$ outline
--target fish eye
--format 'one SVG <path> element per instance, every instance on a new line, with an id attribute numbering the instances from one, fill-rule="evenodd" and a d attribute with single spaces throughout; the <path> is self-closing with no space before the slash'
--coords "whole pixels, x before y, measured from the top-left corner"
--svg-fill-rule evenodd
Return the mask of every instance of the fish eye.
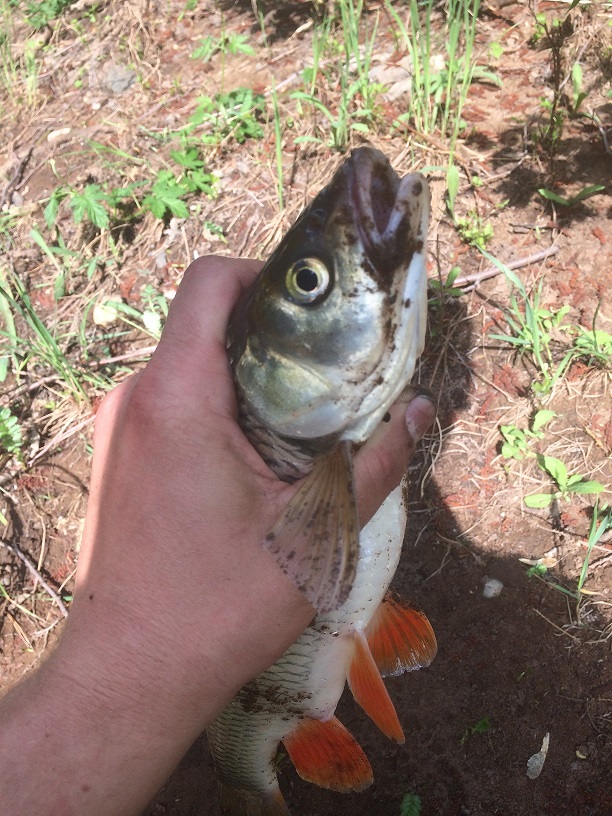
<path id="1" fill-rule="evenodd" d="M 328 291 L 330 280 L 330 275 L 327 266 L 317 258 L 308 258 L 297 261 L 287 270 L 286 281 L 287 291 L 296 302 L 305 304 L 314 302 Z"/>

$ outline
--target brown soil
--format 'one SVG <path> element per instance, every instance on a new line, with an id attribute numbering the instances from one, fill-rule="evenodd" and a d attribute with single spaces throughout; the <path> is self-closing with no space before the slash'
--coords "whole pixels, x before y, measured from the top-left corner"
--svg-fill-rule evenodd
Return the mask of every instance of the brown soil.
<path id="1" fill-rule="evenodd" d="M 337 713 L 365 749 L 375 771 L 375 784 L 363 794 L 339 795 L 301 782 L 286 758 L 279 765 L 279 779 L 293 814 L 399 816 L 403 794 L 419 794 L 423 816 L 531 815 L 612 816 L 612 540 L 604 537 L 593 552 L 581 607 L 560 588 L 574 592 L 583 563 L 593 496 L 575 496 L 543 511 L 525 508 L 523 496 L 551 489 L 532 457 L 519 462 L 500 458 L 500 424 L 526 425 L 539 405 L 530 388 L 538 373 L 490 334 L 507 332 L 508 286 L 501 275 L 482 283 L 473 292 L 431 304 L 429 341 L 417 377 L 439 398 L 438 426 L 412 468 L 411 520 L 394 588 L 425 610 L 438 636 L 439 652 L 431 668 L 387 682 L 408 738 L 405 747 L 389 743 L 346 695 Z M 312 55 L 312 28 L 295 31 L 309 20 L 307 3 L 271 8 L 266 19 L 267 47 L 247 3 L 149 4 L 144 2 L 109 3 L 106 18 L 80 14 L 80 29 L 57 26 L 43 58 L 42 93 L 36 114 L 7 105 L 0 126 L 1 191 L 20 169 L 9 195 L 18 192 L 26 218 L 18 223 L 7 257 L 27 283 L 38 312 L 52 322 L 58 309 L 52 293 L 53 270 L 27 236 L 32 225 L 43 226 L 41 202 L 59 183 L 119 182 L 114 158 L 94 152 L 91 140 L 146 159 L 156 171 L 163 166 L 155 136 L 164 127 L 177 128 L 192 114 L 197 95 L 246 85 L 264 93 L 272 80 L 297 89 L 294 77 Z M 484 63 L 491 43 L 501 43 L 505 52 L 492 62 L 503 85 L 473 84 L 464 114 L 467 126 L 456 152 L 466 174 L 456 203 L 459 218 L 474 209 L 494 230 L 488 250 L 503 262 L 525 257 L 555 242 L 558 253 L 518 272 L 529 291 L 543 279 L 542 304 L 554 311 L 568 304 L 568 322 L 590 328 L 597 310 L 597 327 L 612 333 L 612 263 L 610 155 L 598 126 L 584 119 L 567 120 L 554 160 L 534 148 L 531 136 L 543 117 L 539 101 L 550 86 L 550 51 L 529 45 L 535 22 L 525 5 L 489 4 L 481 13 L 477 45 Z M 269 125 L 264 139 L 211 147 L 206 164 L 222 178 L 216 200 L 199 199 L 192 217 L 175 228 L 148 215 L 114 234 L 123 251 L 121 262 L 90 278 L 76 268 L 60 308 L 74 308 L 73 332 L 94 295 L 113 293 L 139 307 L 143 284 L 170 291 L 194 252 L 265 256 L 341 158 L 324 147 L 293 143 L 311 124 L 297 122 L 283 137 L 286 210 L 279 216 L 275 188 L 274 132 Z M 99 392 L 90 394 L 90 406 L 77 408 L 43 370 L 28 372 L 30 390 L 15 392 L 16 382 L 8 383 L 2 403 L 18 407 L 28 429 L 27 468 L 3 458 L 5 541 L 20 548 L 55 593 L 69 594 L 85 507 L 92 420 Z M 532 449 L 564 460 L 570 471 L 612 485 L 612 411 L 609 371 L 576 360 L 545 405 L 558 414 Z M 0 599 L 0 689 L 24 676 L 52 644 L 64 620 L 53 597 L 34 583 L 22 560 L 0 547 L 0 580 L 11 600 Z M 581 53 L 588 109 L 596 112 L 610 140 L 610 14 L 595 4 L 575 11 L 571 54 Z M 216 783 L 205 739 L 195 745 L 143 816 L 217 814 Z M 481 257 L 460 241 L 443 208 L 444 176 L 433 170 L 434 212 L 431 239 L 431 278 L 459 265 L 463 276 L 482 270 Z M 386 103 L 374 142 L 403 170 L 446 163 L 445 144 L 437 138 L 393 134 L 389 124 L 401 111 L 402 100 Z M 257 55 L 216 55 L 208 64 L 189 59 L 200 38 L 220 31 L 223 18 L 226 31 L 246 33 Z M 544 186 L 568 198 L 590 184 L 607 184 L 606 191 L 570 208 L 552 208 L 535 191 Z M 64 201 L 58 221 L 68 247 L 102 246 L 100 237 L 71 221 Z M 111 63 L 137 66 L 137 81 L 118 95 L 103 84 Z M 98 349 L 96 360 L 151 343 L 132 334 Z M 527 761 L 550 733 L 550 747 L 542 773 L 535 781 L 526 776 Z M 394 44 L 383 14 L 375 53 L 394 54 Z M 547 556 L 552 566 L 544 578 L 528 577 L 526 563 Z M 484 598 L 483 585 L 491 577 L 504 584 L 499 597 Z M 559 2 L 539 3 L 538 11 L 560 15 Z M 210 220 L 224 229 L 225 242 L 203 227 Z M 142 179 L 142 164 L 132 162 L 130 179 Z M 284 117 L 294 111 L 288 98 L 280 97 Z M 23 45 L 28 29 L 15 31 L 15 42 Z M 50 140 L 47 135 L 66 126 L 70 132 Z M 484 183 L 474 188 L 465 181 L 476 174 Z"/>

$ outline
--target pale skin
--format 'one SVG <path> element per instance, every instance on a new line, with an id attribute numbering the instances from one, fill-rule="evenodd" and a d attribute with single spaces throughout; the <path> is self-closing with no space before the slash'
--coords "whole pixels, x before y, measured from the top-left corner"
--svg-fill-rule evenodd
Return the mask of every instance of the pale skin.
<path id="1" fill-rule="evenodd" d="M 175 298 L 161 342 L 146 368 L 107 395 L 96 416 L 90 496 L 73 605 L 65 628 L 53 654 L 0 701 L 0 799 L 3 816 L 130 816 L 140 812 L 163 784 L 188 748 L 243 684 L 273 663 L 310 622 L 314 610 L 260 545 L 296 488 L 280 482 L 256 454 L 237 425 L 234 392 L 225 349 L 226 326 L 234 303 L 260 269 L 259 262 L 211 257 L 197 260 L 189 268 Z M 393 406 L 390 418 L 356 456 L 355 469 L 360 518 L 364 524 L 400 480 L 416 444 L 434 417 L 430 401 L 419 397 L 407 405 L 405 400 Z"/>

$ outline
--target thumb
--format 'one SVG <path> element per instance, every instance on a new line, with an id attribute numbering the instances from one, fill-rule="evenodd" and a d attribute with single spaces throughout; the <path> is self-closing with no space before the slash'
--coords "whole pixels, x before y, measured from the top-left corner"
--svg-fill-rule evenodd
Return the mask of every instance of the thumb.
<path id="1" fill-rule="evenodd" d="M 354 471 L 360 522 L 361 526 L 368 522 L 388 495 L 400 482 L 419 441 L 435 418 L 435 407 L 431 398 L 413 387 L 408 387 L 389 410 L 390 418 L 388 422 L 383 422 L 355 457 Z"/>

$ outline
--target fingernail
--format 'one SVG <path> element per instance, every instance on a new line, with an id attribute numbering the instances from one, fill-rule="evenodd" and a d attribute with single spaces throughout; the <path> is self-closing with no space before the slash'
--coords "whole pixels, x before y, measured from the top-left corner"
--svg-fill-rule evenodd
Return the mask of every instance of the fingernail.
<path id="1" fill-rule="evenodd" d="M 405 420 L 408 431 L 415 444 L 419 441 L 433 422 L 436 412 L 432 396 L 427 393 L 421 393 L 410 402 L 406 411 Z"/>

